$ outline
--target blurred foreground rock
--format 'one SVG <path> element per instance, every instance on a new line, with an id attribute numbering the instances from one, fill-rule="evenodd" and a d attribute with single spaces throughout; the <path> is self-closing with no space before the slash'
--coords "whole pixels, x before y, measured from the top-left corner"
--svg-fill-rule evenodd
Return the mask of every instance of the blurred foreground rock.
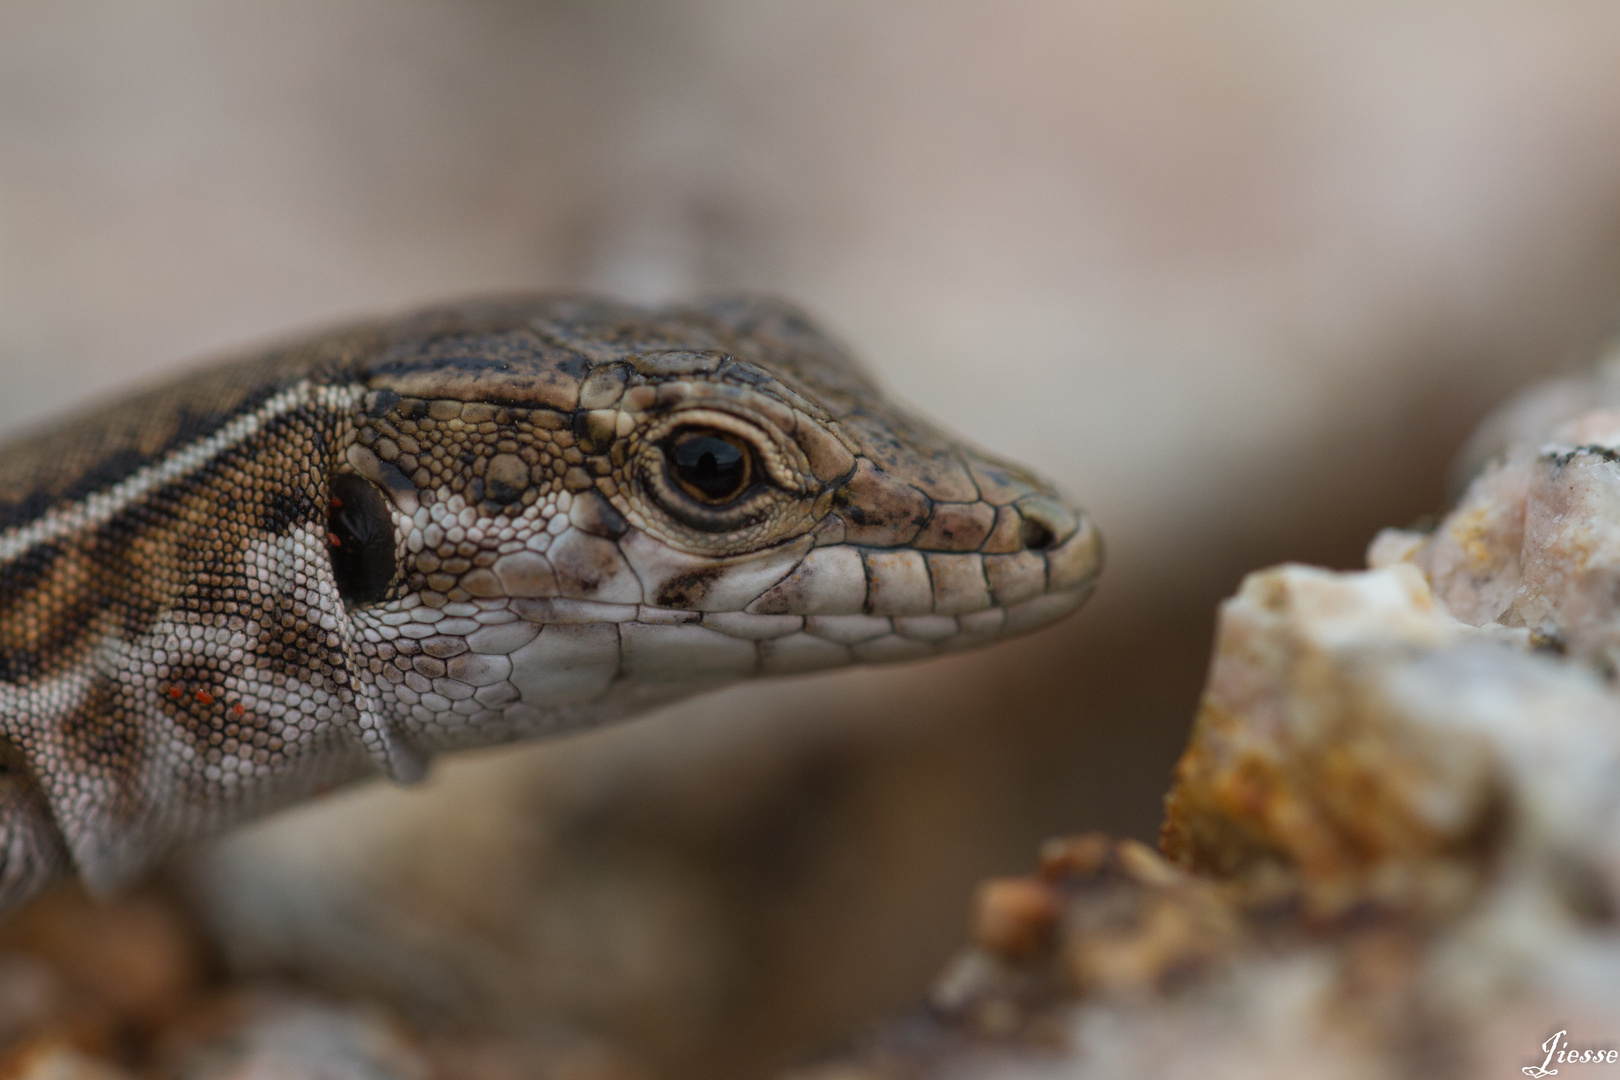
<path id="1" fill-rule="evenodd" d="M 624 1051 L 565 1028 L 517 1033 L 457 1027 L 414 1028 L 381 1002 L 338 998 L 289 984 L 239 978 L 231 972 L 175 894 L 156 885 L 115 901 L 94 903 L 73 888 L 58 889 L 0 928 L 0 1080 L 547 1080 L 648 1080 L 653 1074 Z"/>
<path id="2" fill-rule="evenodd" d="M 916 1014 L 880 1029 L 847 1054 L 793 1073 L 795 1080 L 976 1077 L 1470 1077 L 1568 1074 L 1570 1065 L 1620 1059 L 1620 698 L 1620 367 L 1536 391 L 1490 421 L 1475 444 L 1482 471 L 1433 534 L 1387 530 L 1371 546 L 1368 572 L 1337 573 L 1289 564 L 1252 574 L 1221 610 L 1215 656 L 1194 732 L 1168 798 L 1160 852 L 1098 835 L 1049 843 L 1034 876 L 988 882 L 979 893 L 974 946 L 950 966 Z"/>

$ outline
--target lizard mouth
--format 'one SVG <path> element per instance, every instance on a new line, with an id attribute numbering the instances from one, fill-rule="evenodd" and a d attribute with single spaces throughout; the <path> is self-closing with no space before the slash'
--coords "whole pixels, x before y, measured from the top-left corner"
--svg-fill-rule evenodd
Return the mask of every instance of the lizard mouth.
<path id="1" fill-rule="evenodd" d="M 494 574 L 513 583 L 512 591 L 432 608 L 413 595 L 387 605 L 387 621 L 401 628 L 387 651 L 402 675 L 389 692 L 403 709 L 440 734 L 435 750 L 588 725 L 752 677 L 808 673 L 858 664 L 918 660 L 971 648 L 1044 627 L 1080 607 L 1095 586 L 1103 558 L 1100 536 L 1087 517 L 1044 495 L 1026 514 L 1040 525 L 1040 546 L 999 554 L 882 549 L 840 543 L 815 548 L 809 535 L 754 556 L 720 563 L 677 552 L 638 530 L 629 530 L 612 545 L 623 562 L 614 588 L 585 597 L 557 595 L 557 581 L 583 579 L 566 542 L 549 548 L 547 575 L 511 574 L 498 562 Z M 373 607 L 358 613 L 363 621 L 382 615 Z M 524 565 L 540 557 L 525 551 Z"/>

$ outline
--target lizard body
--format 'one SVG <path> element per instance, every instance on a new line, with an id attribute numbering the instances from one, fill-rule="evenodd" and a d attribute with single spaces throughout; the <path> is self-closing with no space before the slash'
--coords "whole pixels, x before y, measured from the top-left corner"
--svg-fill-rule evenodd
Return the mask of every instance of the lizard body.
<path id="1" fill-rule="evenodd" d="M 74 870 L 93 889 L 111 889 L 181 844 L 370 773 L 413 781 L 435 753 L 552 733 L 615 718 L 742 678 L 936 654 L 1040 626 L 1079 606 L 1100 570 L 1101 544 L 1087 519 L 1032 475 L 966 447 L 889 404 L 854 362 L 791 308 L 756 297 L 730 297 L 699 306 L 653 310 L 576 297 L 475 302 L 357 326 L 199 372 L 0 448 L 0 906 L 16 903 Z"/>

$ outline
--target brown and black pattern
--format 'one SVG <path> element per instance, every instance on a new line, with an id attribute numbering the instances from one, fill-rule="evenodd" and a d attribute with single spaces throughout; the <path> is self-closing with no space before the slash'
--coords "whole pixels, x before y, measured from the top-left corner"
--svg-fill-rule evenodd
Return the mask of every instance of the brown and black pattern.
<path id="1" fill-rule="evenodd" d="M 894 408 L 846 353 L 789 306 L 746 296 L 660 311 L 568 296 L 482 300 L 343 330 L 194 373 L 0 448 L 0 906 L 20 899 L 72 866 L 94 887 L 112 887 L 178 844 L 371 772 L 412 780 L 432 754 L 623 716 L 659 701 L 752 675 L 935 654 L 1042 624 L 1080 603 L 1100 566 L 1096 531 L 1044 484 Z M 676 468 L 677 444 L 705 439 L 701 469 L 735 469 L 739 487 L 722 499 L 697 492 Z"/>
<path id="2" fill-rule="evenodd" d="M 67 839 L 79 865 L 117 877 L 122 858 L 95 848 L 106 837 L 139 832 L 168 811 L 168 800 L 199 807 L 219 803 L 227 815 L 300 792 L 274 793 L 224 782 L 214 773 L 227 758 L 243 758 L 293 777 L 301 758 L 330 755 L 329 738 L 287 737 L 285 720 L 263 707 L 283 686 L 306 683 L 352 699 L 350 663 L 341 644 L 319 626 L 334 597 L 322 586 L 326 483 L 343 418 L 318 408 L 303 408 L 272 421 L 257 436 L 203 463 L 193 474 L 134 500 L 109 519 L 31 548 L 0 568 L 0 635 L 12 697 L 30 701 L 28 715 L 5 717 L 8 732 L 26 760 L 50 764 L 35 771 L 53 808 L 74 808 Z M 254 550 L 286 544 L 300 533 L 313 538 L 302 566 L 296 558 L 267 575 Z M 212 635 L 241 638 L 237 648 L 184 644 L 181 628 L 194 637 Z M 209 824 L 209 814 L 169 827 L 178 839 Z M 258 703 L 242 691 L 248 670 L 257 670 Z"/>

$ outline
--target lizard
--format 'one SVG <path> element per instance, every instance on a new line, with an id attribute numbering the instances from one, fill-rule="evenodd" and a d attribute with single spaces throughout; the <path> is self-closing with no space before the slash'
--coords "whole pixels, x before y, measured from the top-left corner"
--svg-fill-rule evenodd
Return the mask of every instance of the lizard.
<path id="1" fill-rule="evenodd" d="M 744 293 L 656 309 L 585 296 L 517 296 L 468 301 L 352 325 L 196 370 L 0 446 L 0 911 L 74 874 L 95 894 L 113 891 L 175 850 L 235 824 L 378 773 L 405 784 L 421 779 L 433 755 L 582 728 L 746 678 L 937 655 L 1041 627 L 1078 607 L 1097 582 L 1103 550 L 1093 522 L 1037 476 L 952 438 L 888 400 L 848 352 L 787 303 Z"/>

